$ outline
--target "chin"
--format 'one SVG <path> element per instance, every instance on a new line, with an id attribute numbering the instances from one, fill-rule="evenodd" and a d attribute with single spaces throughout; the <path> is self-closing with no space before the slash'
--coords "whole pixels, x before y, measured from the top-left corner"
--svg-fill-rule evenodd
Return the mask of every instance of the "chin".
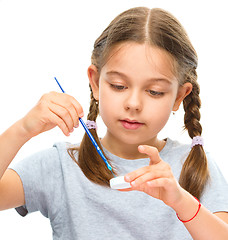
<path id="1" fill-rule="evenodd" d="M 126 134 L 125 136 L 119 137 L 119 140 L 123 143 L 129 145 L 138 145 L 136 146 L 143 144 L 148 144 L 151 140 L 152 138 L 151 137 L 149 138 L 141 137 L 135 133 L 134 135 L 128 135 Z"/>

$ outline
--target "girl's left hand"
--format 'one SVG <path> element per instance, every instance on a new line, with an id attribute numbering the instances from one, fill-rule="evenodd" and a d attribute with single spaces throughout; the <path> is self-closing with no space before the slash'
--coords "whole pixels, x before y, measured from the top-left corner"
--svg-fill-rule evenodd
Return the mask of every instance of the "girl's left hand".
<path id="1" fill-rule="evenodd" d="M 149 166 L 146 166 L 129 173 L 125 176 L 125 181 L 130 182 L 132 187 L 127 189 L 119 190 L 120 191 L 130 191 L 135 190 L 142 191 L 149 195 L 153 197 L 161 200 L 167 205 L 173 208 L 181 199 L 185 190 L 181 187 L 173 175 L 172 171 L 170 166 L 160 158 L 157 148 L 145 145 L 142 145 L 138 147 L 139 152 L 143 153 L 148 155 L 150 159 L 150 163 Z"/>

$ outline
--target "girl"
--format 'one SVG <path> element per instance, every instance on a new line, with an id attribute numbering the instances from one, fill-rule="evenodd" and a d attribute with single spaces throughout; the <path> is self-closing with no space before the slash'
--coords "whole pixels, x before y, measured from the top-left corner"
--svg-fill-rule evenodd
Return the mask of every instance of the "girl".
<path id="1" fill-rule="evenodd" d="M 180 23 L 170 14 L 160 9 L 134 8 L 122 13 L 114 19 L 95 42 L 92 57 L 92 63 L 88 70 L 91 92 L 91 100 L 88 117 L 90 130 L 112 166 L 116 175 L 125 175 L 125 181 L 129 182 L 132 187 L 119 191 L 112 190 L 109 186 L 109 181 L 113 176 L 97 153 L 86 134 L 80 145 L 72 145 L 65 143 L 58 143 L 51 148 L 27 158 L 10 169 L 7 168 L 18 151 L 29 139 L 56 126 L 60 127 L 64 134 L 68 136 L 79 124 L 79 117 L 83 117 L 83 109 L 74 98 L 66 94 L 52 92 L 44 95 L 31 111 L 2 134 L 0 140 L 0 178 L 0 209 L 15 208 L 22 216 L 35 211 L 39 211 L 50 220 L 53 231 L 53 239 L 191 239 L 228 239 L 228 186 L 209 153 L 205 154 L 201 136 L 199 87 L 196 80 L 197 55 Z M 185 109 L 185 127 L 193 141 L 191 146 L 181 144 L 168 138 L 161 140 L 156 137 L 166 123 L 172 111 L 177 111 L 182 101 Z M 95 121 L 99 113 L 108 129 L 102 140 L 97 137 Z"/>

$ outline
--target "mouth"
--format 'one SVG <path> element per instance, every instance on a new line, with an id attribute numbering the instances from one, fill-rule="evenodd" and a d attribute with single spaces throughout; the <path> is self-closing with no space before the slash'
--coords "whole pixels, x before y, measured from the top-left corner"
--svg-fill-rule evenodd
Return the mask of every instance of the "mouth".
<path id="1" fill-rule="evenodd" d="M 130 130 L 136 130 L 142 126 L 143 125 L 145 124 L 137 121 L 137 120 L 123 119 L 125 120 L 120 120 L 121 123 L 124 128 Z"/>

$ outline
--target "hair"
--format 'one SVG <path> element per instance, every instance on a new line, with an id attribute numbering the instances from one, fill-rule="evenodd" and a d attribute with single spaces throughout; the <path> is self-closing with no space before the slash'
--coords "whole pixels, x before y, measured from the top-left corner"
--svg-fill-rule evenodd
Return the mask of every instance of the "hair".
<path id="1" fill-rule="evenodd" d="M 183 100 L 183 105 L 185 113 L 184 120 L 184 129 L 187 130 L 190 137 L 201 136 L 202 130 L 200 122 L 200 113 L 201 101 L 199 96 L 200 90 L 197 81 L 197 75 L 196 70 L 198 63 L 198 58 L 195 50 L 192 45 L 186 32 L 182 26 L 176 18 L 166 11 L 157 8 L 153 9 L 149 9 L 144 7 L 139 7 L 127 10 L 116 17 L 103 32 L 94 43 L 94 47 L 91 58 L 92 64 L 96 66 L 99 73 L 108 60 L 111 52 L 113 48 L 125 42 L 135 42 L 141 44 L 146 43 L 164 50 L 170 54 L 174 60 L 175 71 L 177 75 L 180 86 L 188 82 L 192 84 L 193 88 L 191 93 Z M 195 145 L 191 150 L 183 165 L 179 180 L 180 185 L 186 190 L 199 199 L 209 178 L 206 154 L 201 145 Z M 70 155 L 78 164 L 87 178 L 96 183 L 108 186 L 109 180 L 113 177 L 112 173 L 108 170 L 105 164 L 96 151 L 86 133 L 79 147 L 70 148 L 68 151 Z M 94 97 L 90 85 L 91 97 L 89 112 L 87 119 L 95 122 L 99 112 L 98 105 Z M 89 130 L 99 145 L 100 149 L 102 149 L 97 133 L 95 129 Z M 78 161 L 75 160 L 75 151 L 78 151 Z"/>

